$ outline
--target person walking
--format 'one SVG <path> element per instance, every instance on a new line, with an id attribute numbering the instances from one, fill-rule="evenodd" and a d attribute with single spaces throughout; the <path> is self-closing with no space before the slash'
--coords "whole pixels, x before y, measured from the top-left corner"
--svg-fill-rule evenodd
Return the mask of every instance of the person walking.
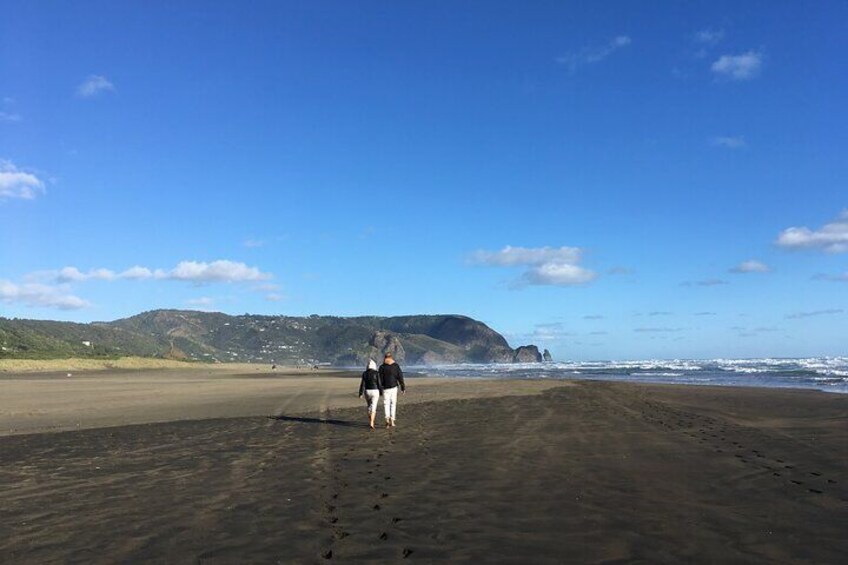
<path id="1" fill-rule="evenodd" d="M 401 393 L 405 393 L 405 385 L 402 371 L 399 365 L 395 362 L 391 353 L 386 353 L 383 362 L 378 371 L 379 381 L 383 394 L 383 402 L 387 428 L 396 426 L 396 416 L 398 389 L 399 386 Z"/>
<path id="2" fill-rule="evenodd" d="M 367 407 L 371 431 L 375 429 L 375 419 L 379 398 L 383 392 L 379 377 L 376 364 L 374 360 L 370 359 L 368 365 L 362 376 L 359 389 L 359 398 L 366 396 Z"/>

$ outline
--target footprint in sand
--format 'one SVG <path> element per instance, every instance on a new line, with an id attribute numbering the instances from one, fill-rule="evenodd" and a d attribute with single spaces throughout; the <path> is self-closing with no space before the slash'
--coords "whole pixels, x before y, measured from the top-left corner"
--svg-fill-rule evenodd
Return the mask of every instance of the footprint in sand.
<path id="1" fill-rule="evenodd" d="M 333 554 L 332 550 L 329 550 L 321 554 L 322 558 L 327 559 L 332 559 Z"/>
<path id="2" fill-rule="evenodd" d="M 413 550 L 409 548 L 404 548 L 402 552 L 402 553 L 403 558 L 406 558 L 410 556 L 413 552 Z"/>
<path id="3" fill-rule="evenodd" d="M 810 488 L 809 491 L 810 492 L 817 494 L 823 494 L 823 491 L 816 489 Z"/>
<path id="4" fill-rule="evenodd" d="M 378 511 L 381 509 L 380 505 L 379 504 L 375 504 L 372 508 L 373 510 Z"/>
<path id="5" fill-rule="evenodd" d="M 382 532 L 379 536 L 379 539 L 384 541 L 388 539 L 388 535 L 386 532 Z"/>
<path id="6" fill-rule="evenodd" d="M 399 517 L 396 517 L 392 518 L 392 523 L 395 524 L 396 524 L 402 521 L 403 519 Z"/>

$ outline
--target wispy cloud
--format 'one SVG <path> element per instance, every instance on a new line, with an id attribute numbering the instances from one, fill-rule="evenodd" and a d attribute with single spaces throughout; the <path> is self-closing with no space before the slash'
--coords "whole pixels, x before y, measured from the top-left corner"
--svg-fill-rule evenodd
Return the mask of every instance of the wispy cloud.
<path id="1" fill-rule="evenodd" d="M 594 314 L 590 315 L 584 315 L 582 318 L 585 320 L 600 320 L 606 318 L 602 315 L 597 314 Z"/>
<path id="2" fill-rule="evenodd" d="M 713 316 L 717 315 L 715 312 L 705 311 L 701 312 L 698 312 L 693 315 L 697 316 Z"/>
<path id="3" fill-rule="evenodd" d="M 752 50 L 738 55 L 723 55 L 711 64 L 711 70 L 718 76 L 738 81 L 749 80 L 755 78 L 761 71 L 763 59 L 763 55 L 757 51 Z"/>
<path id="4" fill-rule="evenodd" d="M 642 333 L 672 333 L 679 332 L 683 330 L 683 328 L 671 327 L 640 327 L 638 328 L 634 328 L 633 332 Z"/>
<path id="5" fill-rule="evenodd" d="M 834 282 L 843 282 L 848 283 L 848 272 L 844 273 L 835 275 L 831 274 L 820 273 L 813 276 L 813 280 L 820 280 Z"/>
<path id="6" fill-rule="evenodd" d="M 806 227 L 790 227 L 781 232 L 776 240 L 776 244 L 782 247 L 792 249 L 800 249 L 804 248 L 821 250 L 830 253 L 841 253 L 848 252 L 848 210 L 844 210 L 836 221 L 829 223 L 816 230 L 812 230 Z"/>
<path id="7" fill-rule="evenodd" d="M 620 267 L 614 267 L 607 270 L 607 274 L 612 276 L 621 275 L 628 275 L 633 273 L 633 270 L 627 267 L 623 267 L 619 266 Z"/>
<path id="8" fill-rule="evenodd" d="M 524 333 L 510 334 L 511 340 L 515 341 L 544 342 L 557 341 L 568 337 L 572 337 L 577 334 L 569 330 L 560 322 L 554 322 L 552 323 L 541 323 L 535 325 L 533 331 L 529 333 Z"/>
<path id="9" fill-rule="evenodd" d="M 712 46 L 721 42 L 725 35 L 724 30 L 707 28 L 694 33 L 693 40 L 697 43 L 703 45 Z"/>
<path id="10" fill-rule="evenodd" d="M 725 285 L 729 282 L 721 279 L 710 278 L 712 279 L 707 279 L 695 281 L 685 281 L 681 283 L 681 286 L 689 287 L 694 286 L 708 287 Z"/>
<path id="11" fill-rule="evenodd" d="M 22 121 L 22 117 L 17 113 L 11 110 L 10 107 L 14 105 L 15 101 L 13 98 L 5 97 L 0 100 L 0 106 L 3 106 L 0 110 L 0 122 L 13 123 Z"/>
<path id="12" fill-rule="evenodd" d="M 187 300 L 186 303 L 188 305 L 202 308 L 206 308 L 210 307 L 215 304 L 215 299 L 207 296 L 205 296 Z"/>
<path id="13" fill-rule="evenodd" d="M 668 316 L 673 315 L 673 313 L 668 311 L 653 311 L 648 313 L 648 316 L 656 317 L 657 316 Z"/>
<path id="14" fill-rule="evenodd" d="M 765 273 L 770 271 L 770 268 L 765 264 L 759 261 L 751 259 L 743 262 L 729 269 L 729 272 L 737 274 L 756 273 Z"/>
<path id="15" fill-rule="evenodd" d="M 248 248 L 257 248 L 261 247 L 265 245 L 265 241 L 263 240 L 250 238 L 244 241 L 243 245 Z"/>
<path id="16" fill-rule="evenodd" d="M 709 141 L 712 146 L 730 149 L 743 149 L 747 147 L 747 144 L 742 136 L 716 136 L 709 139 Z"/>
<path id="17" fill-rule="evenodd" d="M 34 199 L 39 195 L 45 193 L 45 182 L 34 173 L 20 169 L 15 164 L 10 161 L 0 159 L 0 201 L 7 199 L 19 199 L 30 200 Z"/>
<path id="18" fill-rule="evenodd" d="M 37 283 L 16 284 L 6 280 L 0 280 L 0 301 L 10 304 L 15 303 L 20 303 L 30 307 L 42 307 L 65 310 L 74 310 L 89 307 L 90 303 L 83 299 L 70 293 L 62 287 Z"/>
<path id="19" fill-rule="evenodd" d="M 785 317 L 788 319 L 800 319 L 819 316 L 840 314 L 845 311 L 842 309 L 822 309 L 824 310 L 809 311 L 805 311 L 788 314 Z"/>
<path id="20" fill-rule="evenodd" d="M 578 51 L 566 53 L 556 58 L 557 63 L 567 66 L 570 72 L 575 72 L 581 67 L 598 63 L 602 61 L 617 51 L 631 44 L 631 38 L 625 35 L 621 35 L 614 38 L 604 45 L 586 47 Z"/>
<path id="21" fill-rule="evenodd" d="M 484 251 L 477 251 L 470 256 L 470 263 L 494 266 L 512 266 L 554 263 L 575 263 L 580 260 L 581 250 L 575 247 L 550 247 L 530 248 L 507 246 L 497 252 Z"/>
<path id="22" fill-rule="evenodd" d="M 100 75 L 89 75 L 77 88 L 77 95 L 83 98 L 90 98 L 105 92 L 112 92 L 116 90 L 113 83 L 104 76 Z"/>
<path id="23" fill-rule="evenodd" d="M 473 264 L 503 267 L 526 267 L 525 272 L 512 285 L 513 289 L 532 285 L 570 286 L 588 283 L 596 278 L 596 273 L 577 265 L 581 259 L 582 251 L 575 247 L 548 247 L 530 248 L 506 246 L 502 250 L 494 252 L 486 251 L 477 251 L 470 256 L 469 263 Z"/>

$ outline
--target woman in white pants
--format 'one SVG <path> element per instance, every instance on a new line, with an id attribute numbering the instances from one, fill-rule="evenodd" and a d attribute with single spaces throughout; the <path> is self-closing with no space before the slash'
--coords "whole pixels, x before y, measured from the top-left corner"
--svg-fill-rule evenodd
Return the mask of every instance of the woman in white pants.
<path id="1" fill-rule="evenodd" d="M 359 390 L 360 399 L 365 393 L 371 431 L 375 429 L 375 418 L 380 395 L 382 394 L 382 389 L 375 361 L 369 359 L 368 367 L 362 374 Z"/>
<path id="2" fill-rule="evenodd" d="M 379 383 L 382 390 L 386 422 L 386 428 L 396 426 L 396 415 L 398 388 L 405 394 L 405 385 L 402 371 L 399 365 L 394 361 L 391 353 L 386 353 L 384 362 L 380 367 L 378 372 L 379 376 Z"/>

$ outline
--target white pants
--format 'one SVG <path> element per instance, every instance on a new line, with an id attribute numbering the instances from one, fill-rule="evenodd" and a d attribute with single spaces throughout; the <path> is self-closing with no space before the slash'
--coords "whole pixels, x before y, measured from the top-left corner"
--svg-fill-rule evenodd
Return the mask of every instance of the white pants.
<path id="1" fill-rule="evenodd" d="M 366 389 L 365 392 L 368 413 L 372 414 L 376 412 L 379 399 L 380 395 L 380 391 L 377 389 L 370 390 Z"/>
<path id="2" fill-rule="evenodd" d="M 384 389 L 383 394 L 383 400 L 385 415 L 386 420 L 395 420 L 397 404 L 398 387 L 394 387 L 392 388 Z"/>

